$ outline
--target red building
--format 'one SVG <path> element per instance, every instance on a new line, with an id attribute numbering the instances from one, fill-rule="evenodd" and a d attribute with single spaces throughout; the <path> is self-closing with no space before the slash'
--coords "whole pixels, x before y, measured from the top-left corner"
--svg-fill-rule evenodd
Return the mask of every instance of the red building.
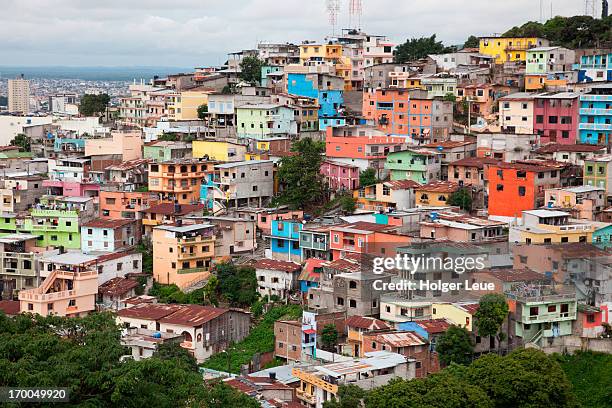
<path id="1" fill-rule="evenodd" d="M 542 144 L 549 143 L 572 144 L 576 144 L 578 121 L 579 123 L 579 94 L 571 92 L 562 92 L 553 94 L 543 93 L 535 96 L 534 109 L 534 132 L 540 135 L 540 140 Z"/>
<path id="2" fill-rule="evenodd" d="M 498 164 L 491 164 L 488 169 L 489 191 L 489 197 L 488 201 L 489 215 L 511 217 L 522 217 L 522 211 L 535 209 L 544 206 L 545 189 L 561 187 L 561 167 L 546 164 L 502 163 Z"/>

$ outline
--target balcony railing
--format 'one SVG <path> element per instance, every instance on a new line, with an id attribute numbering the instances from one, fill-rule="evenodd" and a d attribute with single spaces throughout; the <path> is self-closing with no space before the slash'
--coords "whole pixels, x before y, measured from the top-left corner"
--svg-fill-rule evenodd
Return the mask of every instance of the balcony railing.
<path id="1" fill-rule="evenodd" d="M 587 130 L 606 131 L 611 131 L 612 129 L 612 124 L 596 123 L 580 123 L 579 126 L 579 130 Z"/>
<path id="2" fill-rule="evenodd" d="M 592 108 L 580 108 L 579 110 L 579 114 L 582 115 L 605 115 L 612 116 L 612 109 Z"/>
<path id="3" fill-rule="evenodd" d="M 55 301 L 75 297 L 77 294 L 76 290 L 72 290 L 56 292 L 44 294 L 35 293 L 35 289 L 20 291 L 18 295 L 19 300 L 33 301 L 38 302 L 44 302 Z"/>
<path id="4" fill-rule="evenodd" d="M 199 268 L 189 268 L 179 269 L 178 272 L 179 274 L 183 274 L 200 273 L 207 272 L 210 270 L 209 269 L 205 267 L 201 267 Z"/>
<path id="5" fill-rule="evenodd" d="M 582 95 L 579 97 L 581 102 L 582 101 L 595 101 L 608 102 L 612 101 L 612 95 L 592 95 L 588 94 L 586 95 Z"/>

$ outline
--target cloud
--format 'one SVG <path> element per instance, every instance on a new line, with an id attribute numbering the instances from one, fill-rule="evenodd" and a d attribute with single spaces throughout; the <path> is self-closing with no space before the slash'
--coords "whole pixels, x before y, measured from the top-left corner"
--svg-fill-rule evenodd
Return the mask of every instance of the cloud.
<path id="1" fill-rule="evenodd" d="M 228 52 L 256 47 L 257 41 L 298 42 L 308 39 L 320 40 L 331 33 L 324 0 L 94 0 L 3 0 L 0 20 L 0 65 L 156 65 L 191 66 L 222 63 Z M 531 20 L 538 20 L 540 15 L 539 0 L 498 1 L 486 0 L 363 0 L 362 28 L 369 33 L 387 35 L 398 43 L 408 38 L 434 34 L 448 44 L 462 43 L 468 35 L 488 35 L 502 32 L 515 25 Z M 553 1 L 553 14 L 569 16 L 583 13 L 582 4 L 573 0 L 543 0 L 546 18 L 550 13 L 550 2 Z M 341 0 L 342 8 L 338 18 L 340 27 L 348 26 L 348 0 Z"/>

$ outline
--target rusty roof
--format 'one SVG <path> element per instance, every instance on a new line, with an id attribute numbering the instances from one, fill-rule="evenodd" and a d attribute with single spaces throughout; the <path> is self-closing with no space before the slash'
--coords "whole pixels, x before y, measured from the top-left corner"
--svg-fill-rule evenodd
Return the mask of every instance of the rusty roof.
<path id="1" fill-rule="evenodd" d="M 116 296 L 123 295 L 127 293 L 131 290 L 140 284 L 136 281 L 131 279 L 127 279 L 122 277 L 115 277 L 106 282 L 99 286 L 98 292 L 105 295 Z"/>
<path id="2" fill-rule="evenodd" d="M 527 163 L 525 162 L 515 162 L 511 163 L 505 162 L 499 162 L 490 166 L 492 167 L 504 169 L 509 169 L 527 171 L 539 173 L 540 172 L 545 172 L 550 171 L 564 167 L 565 166 L 553 167 L 544 163 L 536 164 L 532 162 Z"/>
<path id="3" fill-rule="evenodd" d="M 469 145 L 476 145 L 476 141 L 461 141 L 445 140 L 447 141 L 436 142 L 423 145 L 422 146 L 422 147 L 429 148 L 436 148 L 441 147 L 444 149 L 450 149 L 458 147 L 461 147 Z"/>
<path id="4" fill-rule="evenodd" d="M 172 313 L 161 318 L 158 322 L 162 323 L 188 326 L 193 327 L 200 326 L 220 316 L 229 311 L 229 309 L 219 308 L 209 306 L 195 305 L 179 305 L 179 309 Z"/>
<path id="5" fill-rule="evenodd" d="M 384 321 L 371 317 L 367 317 L 359 316 L 355 315 L 348 318 L 345 321 L 346 326 L 359 328 L 372 331 L 373 330 L 386 330 L 390 328 Z"/>
<path id="6" fill-rule="evenodd" d="M 418 320 L 416 323 L 420 326 L 424 328 L 429 334 L 441 333 L 445 332 L 451 325 L 446 319 L 442 318 L 438 319 Z"/>
<path id="7" fill-rule="evenodd" d="M 297 272 L 301 270 L 301 266 L 297 263 L 293 262 L 271 259 L 260 259 L 255 263 L 255 268 L 260 269 L 265 269 L 277 271 L 281 271 L 289 273 L 293 272 Z"/>
<path id="8" fill-rule="evenodd" d="M 113 229 L 121 227 L 125 225 L 131 224 L 135 222 L 134 220 L 126 219 L 105 219 L 99 218 L 83 224 L 82 227 L 93 228 L 111 228 Z"/>
<path id="9" fill-rule="evenodd" d="M 495 269 L 485 270 L 478 272 L 489 275 L 504 282 L 538 281 L 545 280 L 549 280 L 544 275 L 529 269 L 500 268 L 501 269 Z"/>
<path id="10" fill-rule="evenodd" d="M 383 185 L 387 186 L 394 190 L 397 190 L 413 188 L 417 188 L 421 186 L 422 185 L 417 182 L 412 180 L 406 179 L 408 180 L 399 180 L 389 181 L 383 182 Z"/>
<path id="11" fill-rule="evenodd" d="M 149 320 L 158 320 L 173 313 L 179 309 L 182 305 L 170 304 L 161 304 L 141 303 L 129 308 L 118 310 L 117 315 L 121 317 Z"/>
<path id="12" fill-rule="evenodd" d="M 365 336 L 374 337 L 377 342 L 387 344 L 393 347 L 404 347 L 419 346 L 427 344 L 427 341 L 420 336 L 414 332 L 408 331 L 396 331 L 398 332 L 393 332 L 377 334 L 376 335 L 370 334 Z"/>
<path id="13" fill-rule="evenodd" d="M 18 301 L 6 300 L 0 300 L 0 311 L 7 315 L 8 316 L 12 316 L 16 315 L 20 313 L 20 302 Z"/>
<path id="14" fill-rule="evenodd" d="M 105 168 L 105 170 L 117 170 L 122 171 L 129 170 L 135 168 L 139 166 L 143 166 L 153 162 L 153 160 L 151 159 L 132 159 L 134 160 L 125 161 L 119 164 L 112 165 Z"/>
<path id="15" fill-rule="evenodd" d="M 469 314 L 474 315 L 476 311 L 477 311 L 479 307 L 479 303 L 456 303 L 455 305 L 464 310 L 468 312 Z"/>
<path id="16" fill-rule="evenodd" d="M 456 161 L 450 162 L 449 165 L 457 166 L 472 167 L 476 167 L 483 170 L 485 164 L 491 165 L 500 163 L 503 161 L 497 159 L 485 157 L 468 157 Z"/>

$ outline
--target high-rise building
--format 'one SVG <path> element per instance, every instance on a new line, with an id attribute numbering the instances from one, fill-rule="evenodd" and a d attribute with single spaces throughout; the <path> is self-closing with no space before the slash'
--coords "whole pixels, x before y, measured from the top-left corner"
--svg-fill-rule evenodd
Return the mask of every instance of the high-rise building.
<path id="1" fill-rule="evenodd" d="M 8 110 L 11 112 L 21 112 L 25 114 L 29 113 L 30 84 L 29 80 L 24 79 L 23 74 L 21 76 L 15 79 L 8 79 Z"/>

